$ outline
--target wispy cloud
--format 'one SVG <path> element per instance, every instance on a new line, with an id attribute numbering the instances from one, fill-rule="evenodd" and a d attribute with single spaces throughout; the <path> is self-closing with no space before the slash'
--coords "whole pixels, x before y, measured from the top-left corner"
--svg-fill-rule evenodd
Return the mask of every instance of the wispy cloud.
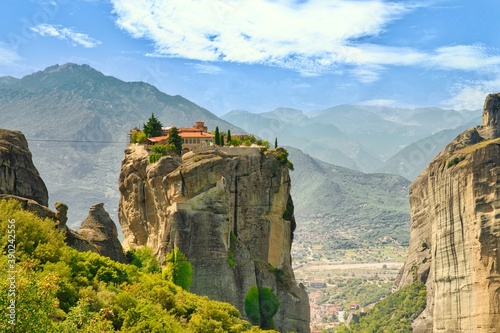
<path id="1" fill-rule="evenodd" d="M 12 64 L 21 59 L 19 55 L 16 52 L 9 48 L 4 44 L 0 42 L 0 65 L 7 65 Z"/>
<path id="2" fill-rule="evenodd" d="M 329 69 L 338 62 L 361 61 L 349 58 L 349 53 L 357 50 L 347 46 L 356 38 L 379 35 L 388 24 L 413 9 L 415 5 L 375 0 L 356 1 L 340 0 L 313 0 L 299 3 L 293 0 L 268 1 L 264 0 L 243 0 L 239 1 L 203 0 L 199 1 L 187 0 L 156 1 L 151 0 L 112 0 L 117 18 L 117 25 L 135 38 L 147 38 L 154 41 L 156 54 L 208 61 L 227 61 L 249 63 L 260 63 L 310 72 Z"/>
<path id="3" fill-rule="evenodd" d="M 327 72 L 349 73 L 363 83 L 368 84 L 378 81 L 389 66 L 415 66 L 442 70 L 483 71 L 493 66 L 500 66 L 500 52 L 480 45 L 446 45 L 435 49 L 420 50 L 416 48 L 366 43 L 367 37 L 378 37 L 390 28 L 391 23 L 424 6 L 423 1 L 341 0 L 310 0 L 306 1 L 288 0 L 171 0 L 167 1 L 147 0 L 112 0 L 117 26 L 136 38 L 145 38 L 153 41 L 155 48 L 149 56 L 178 57 L 203 61 L 222 61 L 269 65 L 295 70 L 306 76 L 313 76 Z"/>
<path id="4" fill-rule="evenodd" d="M 458 45 L 454 46 L 450 46 L 438 48 L 431 57 L 429 63 L 440 68 L 448 69 L 469 70 L 488 70 L 495 66 L 500 66 L 500 54 L 498 50 L 492 48 L 488 48 L 482 45 Z"/>
<path id="5" fill-rule="evenodd" d="M 486 95 L 493 92 L 500 92 L 500 74 L 496 78 L 491 80 L 487 80 L 465 81 L 459 84 L 455 85 L 453 94 L 453 97 L 440 103 L 444 106 L 452 108 L 456 110 L 476 110 L 482 108 Z"/>
<path id="6" fill-rule="evenodd" d="M 189 65 L 193 67 L 198 73 L 205 74 L 220 74 L 222 71 L 222 69 L 218 66 L 210 64 L 192 63 L 186 63 Z"/>
<path id="7" fill-rule="evenodd" d="M 33 32 L 37 33 L 43 37 L 55 37 L 62 40 L 67 40 L 71 42 L 74 46 L 80 45 L 86 48 L 93 48 L 102 43 L 86 34 L 74 31 L 73 29 L 64 27 L 47 24 L 40 24 L 30 28 Z"/>

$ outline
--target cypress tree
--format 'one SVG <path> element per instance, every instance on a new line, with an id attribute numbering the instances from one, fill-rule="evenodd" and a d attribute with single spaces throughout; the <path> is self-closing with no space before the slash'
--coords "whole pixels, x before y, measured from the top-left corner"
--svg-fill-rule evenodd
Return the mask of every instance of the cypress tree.
<path id="1" fill-rule="evenodd" d="M 169 135 L 167 142 L 169 145 L 171 144 L 175 146 L 177 152 L 180 153 L 182 150 L 182 138 L 179 136 L 178 131 L 176 127 L 172 127 L 170 130 Z"/>
<path id="2" fill-rule="evenodd" d="M 230 144 L 231 140 L 231 133 L 230 129 L 228 129 L 227 134 L 227 141 L 228 145 Z"/>
<path id="3" fill-rule="evenodd" d="M 220 145 L 220 135 L 219 131 L 218 126 L 216 126 L 215 133 L 215 145 L 218 146 Z"/>
<path id="4" fill-rule="evenodd" d="M 275 141 L 275 148 L 274 146 L 275 150 L 278 146 L 278 141 L 276 136 Z"/>

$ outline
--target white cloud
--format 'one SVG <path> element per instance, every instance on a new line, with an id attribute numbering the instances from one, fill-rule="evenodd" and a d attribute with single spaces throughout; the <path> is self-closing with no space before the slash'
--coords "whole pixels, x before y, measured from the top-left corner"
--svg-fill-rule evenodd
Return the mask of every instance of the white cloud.
<path id="1" fill-rule="evenodd" d="M 348 45 L 357 38 L 367 36 L 376 36 L 384 30 L 387 24 L 413 9 L 414 5 L 374 0 L 357 1 L 341 0 L 312 0 L 300 3 L 294 0 L 241 0 L 237 1 L 211 0 L 175 0 L 165 1 L 143 0 L 112 0 L 117 18 L 117 25 L 135 38 L 147 38 L 154 41 L 156 54 L 208 61 L 227 61 L 249 63 L 260 63 L 294 69 L 306 72 L 315 72 L 326 69 L 330 70 L 337 62 L 363 62 L 362 55 L 358 55 L 356 48 Z"/>
<path id="2" fill-rule="evenodd" d="M 4 44 L 0 42 L 0 65 L 7 65 L 12 64 L 21 59 L 20 58 L 20 57 L 16 52 L 9 48 Z"/>
<path id="3" fill-rule="evenodd" d="M 222 71 L 222 69 L 218 66 L 210 64 L 190 63 L 187 64 L 191 66 L 199 73 L 204 74 L 220 74 Z"/>
<path id="4" fill-rule="evenodd" d="M 455 85 L 455 91 L 452 98 L 446 100 L 441 103 L 443 106 L 452 108 L 456 110 L 473 110 L 482 109 L 484 101 L 487 94 L 492 93 L 500 92 L 500 76 L 495 79 L 486 81 L 470 81 Z"/>
<path id="5" fill-rule="evenodd" d="M 500 66 L 500 52 L 480 45 L 452 45 L 424 51 L 413 48 L 361 42 L 362 37 L 375 37 L 384 33 L 391 23 L 423 5 L 423 1 L 345 0 L 310 0 L 306 1 L 288 0 L 173 0 L 166 1 L 151 0 L 112 0 L 117 26 L 136 38 L 145 38 L 153 41 L 155 49 L 149 56 L 178 57 L 203 61 L 225 61 L 276 66 L 297 71 L 304 76 L 313 76 L 328 72 L 343 71 L 351 74 L 361 82 L 369 84 L 377 81 L 388 66 L 415 66 L 446 70 L 487 71 L 490 67 Z"/>
<path id="6" fill-rule="evenodd" d="M 431 66 L 435 66 L 446 69 L 471 70 L 489 70 L 491 67 L 500 65 L 500 56 L 497 50 L 485 47 L 481 45 L 458 45 L 454 46 L 450 46 L 438 48 L 431 57 L 429 63 Z"/>
<path id="7" fill-rule="evenodd" d="M 40 24 L 29 29 L 43 37 L 55 37 L 62 40 L 67 40 L 71 42 L 75 46 L 79 45 L 88 48 L 93 48 L 102 43 L 86 34 L 77 32 L 70 28 L 61 27 L 48 24 Z"/>

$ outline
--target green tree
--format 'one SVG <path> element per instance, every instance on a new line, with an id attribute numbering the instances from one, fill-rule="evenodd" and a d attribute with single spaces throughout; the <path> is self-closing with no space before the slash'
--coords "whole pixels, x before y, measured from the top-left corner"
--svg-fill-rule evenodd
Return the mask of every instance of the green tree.
<path id="1" fill-rule="evenodd" d="M 159 120 L 154 116 L 153 112 L 151 116 L 148 120 L 143 126 L 143 131 L 146 135 L 148 137 L 154 137 L 161 136 L 162 130 L 162 126 L 163 126 Z"/>
<path id="2" fill-rule="evenodd" d="M 180 153 L 182 150 L 182 138 L 179 136 L 178 131 L 176 127 L 172 127 L 169 132 L 169 136 L 167 141 L 168 145 L 173 145 L 178 153 Z"/>
<path id="3" fill-rule="evenodd" d="M 215 136 L 214 141 L 215 139 L 215 145 L 218 146 L 220 145 L 220 135 L 218 126 L 216 126 L 215 132 Z"/>
<path id="4" fill-rule="evenodd" d="M 278 141 L 276 136 L 275 141 L 274 148 L 276 149 L 278 146 Z"/>
<path id="5" fill-rule="evenodd" d="M 277 297 L 270 288 L 264 287 L 260 288 L 254 285 L 249 290 L 245 298 L 244 303 L 245 312 L 253 325 L 257 325 L 264 329 L 273 329 L 274 327 L 273 317 L 277 312 L 280 304 Z"/>
<path id="6" fill-rule="evenodd" d="M 222 132 L 220 135 L 220 146 L 224 146 L 224 135 Z"/>
<path id="7" fill-rule="evenodd" d="M 231 133 L 230 129 L 228 129 L 227 134 L 227 140 L 228 144 L 230 144 L 232 139 L 231 138 Z"/>
<path id="8" fill-rule="evenodd" d="M 175 248 L 167 254 L 165 260 L 165 267 L 163 270 L 162 274 L 165 279 L 170 281 L 181 287 L 185 290 L 189 290 L 191 284 L 192 272 L 192 265 L 187 258 L 182 252 L 179 248 Z"/>

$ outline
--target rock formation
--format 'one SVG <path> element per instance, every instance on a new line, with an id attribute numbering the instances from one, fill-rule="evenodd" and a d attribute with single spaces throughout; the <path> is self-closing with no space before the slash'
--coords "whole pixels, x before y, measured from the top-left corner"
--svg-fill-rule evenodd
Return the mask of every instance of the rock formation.
<path id="1" fill-rule="evenodd" d="M 156 163 L 148 165 L 148 153 L 141 145 L 132 145 L 126 149 L 119 181 L 121 196 L 119 208 L 119 218 L 125 238 L 124 247 L 147 245 L 151 247 L 158 258 L 163 261 L 166 253 L 176 247 L 182 251 L 193 265 L 191 292 L 234 304 L 244 316 L 244 298 L 252 286 L 271 288 L 278 298 L 280 305 L 274 319 L 276 329 L 285 332 L 309 332 L 309 307 L 307 295 L 304 290 L 297 286 L 292 268 L 290 251 L 295 223 L 290 192 L 290 180 L 287 168 L 279 162 L 272 152 L 260 153 L 258 148 L 220 148 L 185 154 L 183 158 L 163 157 Z"/>
<path id="2" fill-rule="evenodd" d="M 78 233 L 66 227 L 68 206 L 60 202 L 55 203 L 56 213 L 48 208 L 48 193 L 45 185 L 32 161 L 32 156 L 25 138 L 22 132 L 0 129 L 0 200 L 17 200 L 23 209 L 30 211 L 43 218 L 49 218 L 53 220 L 57 228 L 66 234 L 66 244 L 80 251 L 93 251 L 117 261 L 124 262 L 125 260 L 122 248 L 117 236 L 116 226 L 104 210 L 102 204 L 94 205 L 91 209 L 87 218 L 82 224 L 82 228 Z"/>
<path id="3" fill-rule="evenodd" d="M 486 98 L 483 115 L 483 125 L 463 132 L 441 152 L 412 184 L 410 188 L 411 223 L 411 235 L 409 255 L 400 275 L 399 288 L 418 279 L 425 283 L 427 288 L 427 307 L 414 323 L 414 332 L 500 332 L 500 137 L 500 94 L 492 94 Z"/>
<path id="4" fill-rule="evenodd" d="M 118 239 L 117 229 L 115 224 L 110 217 L 108 213 L 104 210 L 104 203 L 100 203 L 92 206 L 86 219 L 82 223 L 78 232 L 81 236 L 91 244 L 95 248 L 97 252 L 114 260 L 120 262 L 125 262 L 125 258 L 121 244 Z"/>
<path id="5" fill-rule="evenodd" d="M 48 192 L 46 187 L 33 163 L 31 153 L 28 147 L 28 142 L 22 133 L 18 131 L 13 131 L 4 129 L 0 129 L 0 193 L 5 194 L 10 194 L 34 200 L 44 206 L 48 206 Z"/>

